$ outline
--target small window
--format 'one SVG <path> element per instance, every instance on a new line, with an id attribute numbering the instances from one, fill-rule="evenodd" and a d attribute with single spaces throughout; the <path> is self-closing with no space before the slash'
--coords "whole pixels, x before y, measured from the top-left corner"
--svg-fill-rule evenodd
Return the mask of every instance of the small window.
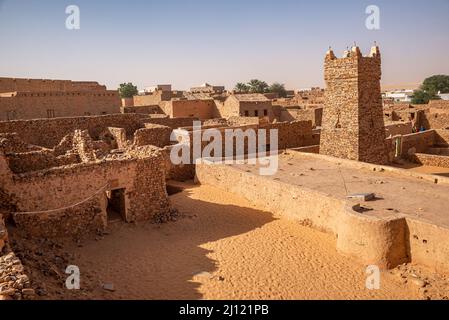
<path id="1" fill-rule="evenodd" d="M 7 120 L 13 120 L 17 119 L 16 112 L 15 110 L 10 110 L 6 112 L 7 116 Z"/>
<path id="2" fill-rule="evenodd" d="M 47 109 L 47 117 L 49 118 L 53 118 L 55 117 L 55 113 L 54 109 Z"/>
<path id="3" fill-rule="evenodd" d="M 107 113 L 108 112 L 104 111 L 103 110 L 102 115 L 106 115 Z"/>
<path id="4" fill-rule="evenodd" d="M 267 116 L 268 114 L 268 110 L 266 109 L 264 109 L 264 116 Z"/>
<path id="5" fill-rule="evenodd" d="M 254 112 L 254 116 L 257 117 L 258 117 L 258 110 L 255 110 Z"/>
<path id="6" fill-rule="evenodd" d="M 246 110 L 244 112 L 245 117 L 249 117 L 249 112 L 250 111 Z"/>

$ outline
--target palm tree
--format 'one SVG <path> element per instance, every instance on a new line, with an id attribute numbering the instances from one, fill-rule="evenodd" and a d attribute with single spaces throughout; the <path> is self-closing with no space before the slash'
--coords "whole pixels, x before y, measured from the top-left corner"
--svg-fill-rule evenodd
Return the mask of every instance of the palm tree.
<path id="1" fill-rule="evenodd" d="M 235 89 L 235 91 L 242 93 L 247 93 L 249 90 L 249 88 L 247 84 L 239 82 L 240 83 L 237 83 L 234 89 Z"/>
<path id="2" fill-rule="evenodd" d="M 262 81 L 257 79 L 253 79 L 248 82 L 249 90 L 249 92 L 254 93 L 264 93 L 268 91 L 268 84 L 264 81 Z"/>

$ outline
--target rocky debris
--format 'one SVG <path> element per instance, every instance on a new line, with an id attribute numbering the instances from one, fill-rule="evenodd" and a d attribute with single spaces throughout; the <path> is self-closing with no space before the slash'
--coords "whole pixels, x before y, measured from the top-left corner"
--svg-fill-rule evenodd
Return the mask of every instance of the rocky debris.
<path id="1" fill-rule="evenodd" d="M 179 217 L 179 211 L 175 208 L 171 208 L 168 214 L 164 213 L 159 214 L 155 214 L 153 218 L 153 222 L 156 223 L 165 223 L 171 221 L 177 221 L 177 220 Z"/>
<path id="2" fill-rule="evenodd" d="M 5 300 L 12 299 L 16 300 L 27 299 L 33 299 L 35 295 L 35 291 L 31 288 L 31 284 L 30 280 L 26 274 L 24 274 L 24 268 L 20 260 L 13 252 L 9 252 L 9 253 L 0 257 L 0 296 L 0 300 Z"/>
<path id="3" fill-rule="evenodd" d="M 68 290 L 65 286 L 65 282 L 69 274 L 65 273 L 67 266 L 76 264 L 75 255 L 65 250 L 66 246 L 70 239 L 63 240 L 47 239 L 30 237 L 26 236 L 19 230 L 15 230 L 10 236 L 10 244 L 15 253 L 23 264 L 22 267 L 26 272 L 31 280 L 31 285 L 24 289 L 32 289 L 21 293 L 24 299 L 30 299 L 32 294 L 35 299 L 81 299 L 86 298 L 86 293 L 93 291 L 93 286 L 88 272 L 81 270 L 81 290 Z"/>
<path id="4" fill-rule="evenodd" d="M 397 277 L 398 281 L 404 284 L 409 284 L 416 288 L 422 297 L 422 299 L 429 300 L 449 300 L 449 277 L 439 274 L 437 274 L 420 266 L 409 264 L 403 264 L 393 269 L 389 273 Z"/>

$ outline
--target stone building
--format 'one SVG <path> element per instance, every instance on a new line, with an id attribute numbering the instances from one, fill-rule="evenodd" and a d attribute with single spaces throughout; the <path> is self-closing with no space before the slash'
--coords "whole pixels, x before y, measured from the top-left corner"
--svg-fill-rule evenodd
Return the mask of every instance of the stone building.
<path id="1" fill-rule="evenodd" d="M 220 106 L 219 110 L 221 117 L 225 118 L 229 118 L 234 116 L 268 118 L 271 122 L 274 118 L 271 100 L 267 98 L 262 94 L 255 94 L 232 94 L 228 97 L 227 97 L 222 106 Z"/>
<path id="2" fill-rule="evenodd" d="M 223 86 L 219 86 L 211 85 L 207 83 L 205 83 L 197 87 L 194 87 L 190 88 L 190 92 L 195 93 L 203 93 L 216 94 L 220 94 L 224 92 L 225 91 L 225 87 Z"/>
<path id="3" fill-rule="evenodd" d="M 96 82 L 82 81 L 33 79 L 0 78 L 0 121 L 5 120 L 44 118 L 64 117 L 71 116 L 96 115 L 119 113 L 121 103 L 117 90 L 107 90 L 105 86 L 100 85 Z"/>
<path id="4" fill-rule="evenodd" d="M 165 114 L 172 118 L 185 117 L 193 117 L 198 118 L 203 120 L 208 119 L 212 119 L 216 114 L 216 109 L 215 103 L 213 99 L 209 97 L 210 98 L 198 99 L 173 99 L 169 101 L 164 101 L 160 103 L 161 108 Z"/>
<path id="5" fill-rule="evenodd" d="M 358 47 L 354 47 L 349 51 L 345 51 L 343 58 L 337 58 L 331 49 L 327 53 L 325 59 L 324 74 L 327 87 L 325 93 L 325 107 L 323 113 L 320 147 L 320 153 L 337 157 L 372 163 L 383 164 L 388 162 L 388 154 L 385 140 L 386 138 L 380 85 L 381 71 L 381 58 L 378 46 L 372 48 L 369 57 L 363 57 Z"/>
<path id="6" fill-rule="evenodd" d="M 143 220 L 165 221 L 169 217 L 172 211 L 166 190 L 166 151 L 162 148 L 170 144 L 171 127 L 151 123 L 149 118 L 144 120 L 138 115 L 117 114 L 108 116 L 23 120 L 0 123 L 0 215 L 31 235 L 45 237 L 53 237 L 78 236 L 85 233 L 103 230 L 111 219 L 121 219 L 127 222 Z M 176 126 L 190 122 L 165 120 L 160 119 L 156 121 Z"/>

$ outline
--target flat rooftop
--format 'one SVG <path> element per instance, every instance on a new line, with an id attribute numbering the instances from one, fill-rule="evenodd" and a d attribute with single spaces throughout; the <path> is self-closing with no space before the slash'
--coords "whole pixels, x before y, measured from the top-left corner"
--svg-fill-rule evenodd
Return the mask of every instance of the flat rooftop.
<path id="1" fill-rule="evenodd" d="M 372 166 L 339 159 L 301 153 L 289 149 L 287 153 L 279 155 L 279 165 L 277 173 L 266 178 L 311 189 L 335 198 L 343 199 L 349 194 L 362 193 L 375 193 L 376 199 L 372 201 L 361 202 L 361 206 L 367 209 L 363 214 L 381 217 L 386 217 L 399 213 L 445 227 L 449 227 L 449 184 L 444 184 L 440 182 L 446 177 L 434 176 L 440 183 L 436 183 L 430 179 L 424 179 L 417 177 L 410 176 L 411 171 L 392 169 L 399 172 L 390 172 L 390 170 L 373 170 Z M 233 164 L 235 169 L 256 174 L 259 174 L 259 165 L 241 164 Z"/>

